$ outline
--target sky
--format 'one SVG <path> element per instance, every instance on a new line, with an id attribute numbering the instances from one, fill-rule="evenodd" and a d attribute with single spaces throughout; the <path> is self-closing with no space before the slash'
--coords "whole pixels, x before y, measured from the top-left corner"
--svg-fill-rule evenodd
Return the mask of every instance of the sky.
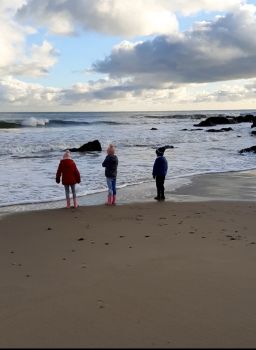
<path id="1" fill-rule="evenodd" d="M 256 0 L 80 0 L 0 0 L 0 112 L 22 111 L 159 111 L 226 109 L 256 109 Z"/>

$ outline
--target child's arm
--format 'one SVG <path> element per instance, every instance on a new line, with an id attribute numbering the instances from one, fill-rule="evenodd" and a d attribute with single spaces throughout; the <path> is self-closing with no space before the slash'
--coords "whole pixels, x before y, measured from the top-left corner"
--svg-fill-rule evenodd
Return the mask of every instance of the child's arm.
<path id="1" fill-rule="evenodd" d="M 60 162 L 57 170 L 56 177 L 56 183 L 58 183 L 59 185 L 60 181 L 60 180 L 62 172 L 62 163 Z"/>
<path id="2" fill-rule="evenodd" d="M 152 174 L 153 178 L 155 178 L 157 171 L 157 158 L 154 163 L 153 168 Z"/>
<path id="3" fill-rule="evenodd" d="M 103 167 L 107 167 L 108 165 L 108 158 L 106 157 L 102 164 Z"/>
<path id="4" fill-rule="evenodd" d="M 81 181 L 80 173 L 76 165 L 75 166 L 75 172 L 76 182 L 78 183 L 82 182 Z"/>

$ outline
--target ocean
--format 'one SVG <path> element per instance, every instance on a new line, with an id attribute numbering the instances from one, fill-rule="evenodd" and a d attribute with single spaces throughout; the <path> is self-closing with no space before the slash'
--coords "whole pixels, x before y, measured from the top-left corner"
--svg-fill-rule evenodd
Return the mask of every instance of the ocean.
<path id="1" fill-rule="evenodd" d="M 233 131 L 218 133 L 209 133 L 204 130 L 186 131 L 181 129 L 194 129 L 193 125 L 210 116 L 224 115 L 233 116 L 249 114 L 256 115 L 256 110 L 231 111 L 141 112 L 115 112 L 33 113 L 0 113 L 0 207 L 17 204 L 52 202 L 64 199 L 64 190 L 62 185 L 57 185 L 55 181 L 56 170 L 66 148 L 79 147 L 85 143 L 98 139 L 103 147 L 103 152 L 78 153 L 71 153 L 81 174 L 81 184 L 77 186 L 77 196 L 85 196 L 106 191 L 104 171 L 102 164 L 106 154 L 105 150 L 110 142 L 115 144 L 119 161 L 117 183 L 118 188 L 127 187 L 152 181 L 152 168 L 155 157 L 155 148 L 168 145 L 175 148 L 164 151 L 169 164 L 167 179 L 177 179 L 197 174 L 237 171 L 256 168 L 255 155 L 237 153 L 240 149 L 252 146 L 256 144 L 255 136 L 251 136 L 251 123 L 232 124 Z M 216 130 L 224 126 L 215 126 Z"/>

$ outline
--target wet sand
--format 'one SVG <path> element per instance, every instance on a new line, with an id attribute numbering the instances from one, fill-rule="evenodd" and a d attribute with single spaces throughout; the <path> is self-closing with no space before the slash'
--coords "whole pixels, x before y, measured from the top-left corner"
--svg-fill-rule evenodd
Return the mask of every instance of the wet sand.
<path id="1" fill-rule="evenodd" d="M 255 303 L 256 287 L 255 271 L 256 265 L 256 241 L 255 224 L 256 204 L 252 201 L 199 201 L 193 202 L 138 203 L 108 207 L 101 205 L 80 207 L 76 209 L 57 209 L 20 213 L 7 216 L 0 220 L 0 271 L 1 277 L 0 300 L 0 347 L 62 347 L 139 348 L 158 347 L 247 347 L 256 348 L 256 307 Z"/>

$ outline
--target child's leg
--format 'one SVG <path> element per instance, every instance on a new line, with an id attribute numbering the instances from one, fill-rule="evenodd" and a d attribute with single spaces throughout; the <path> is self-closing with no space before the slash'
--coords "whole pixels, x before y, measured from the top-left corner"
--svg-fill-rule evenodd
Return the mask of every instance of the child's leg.
<path id="1" fill-rule="evenodd" d="M 71 187 L 73 199 L 74 206 L 76 209 L 78 205 L 76 195 L 75 184 L 74 184 L 69 187 Z"/>
<path id="2" fill-rule="evenodd" d="M 108 199 L 106 204 L 108 204 L 108 205 L 112 203 L 112 197 L 113 193 L 112 186 L 112 178 L 108 178 L 108 177 L 106 178 L 108 189 Z"/>
<path id="3" fill-rule="evenodd" d="M 64 185 L 66 197 L 67 206 L 65 207 L 70 208 L 70 196 L 69 185 Z"/>
<path id="4" fill-rule="evenodd" d="M 164 176 L 160 176 L 159 179 L 159 185 L 160 195 L 160 199 L 165 199 L 164 190 L 165 190 L 164 185 L 165 178 Z"/>
<path id="5" fill-rule="evenodd" d="M 115 205 L 116 201 L 116 178 L 113 178 L 112 181 L 112 189 L 113 193 L 112 204 Z"/>
<path id="6" fill-rule="evenodd" d="M 157 193 L 157 197 L 154 198 L 158 200 L 160 199 L 160 187 L 161 187 L 160 183 L 159 176 L 156 176 L 156 183 Z"/>
<path id="7" fill-rule="evenodd" d="M 66 200 L 70 199 L 70 196 L 69 185 L 64 185 L 65 190 Z"/>

